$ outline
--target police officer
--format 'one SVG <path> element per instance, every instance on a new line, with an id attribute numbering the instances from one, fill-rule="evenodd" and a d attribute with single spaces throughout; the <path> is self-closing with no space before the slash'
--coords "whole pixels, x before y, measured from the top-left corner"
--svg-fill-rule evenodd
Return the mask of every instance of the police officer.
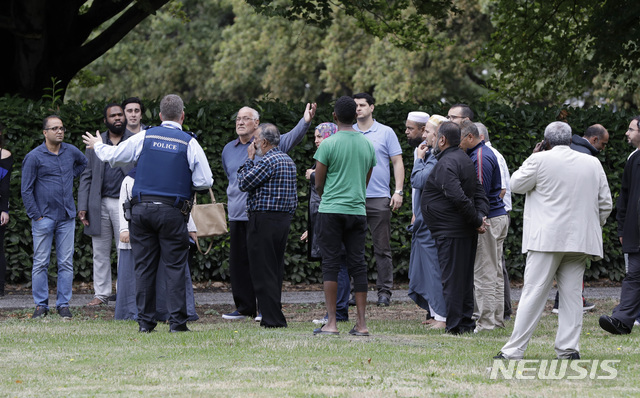
<path id="1" fill-rule="evenodd" d="M 183 101 L 179 96 L 171 94 L 163 98 L 160 104 L 161 126 L 148 129 L 135 135 L 117 147 L 104 145 L 98 132 L 95 137 L 87 132 L 82 139 L 89 149 L 93 148 L 98 158 L 115 166 L 137 161 L 137 176 L 132 190 L 131 243 L 135 266 L 139 331 L 145 333 L 152 332 L 156 325 L 154 318 L 156 298 L 155 284 L 158 265 L 161 257 L 166 268 L 170 332 L 188 332 L 184 273 L 187 262 L 189 244 L 186 223 L 193 191 L 211 187 L 213 182 L 212 173 L 203 150 L 195 138 L 181 130 L 185 115 Z"/>

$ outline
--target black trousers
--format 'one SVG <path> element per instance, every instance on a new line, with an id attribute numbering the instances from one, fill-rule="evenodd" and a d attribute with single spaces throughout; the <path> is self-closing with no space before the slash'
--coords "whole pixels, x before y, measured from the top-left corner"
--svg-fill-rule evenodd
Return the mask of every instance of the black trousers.
<path id="1" fill-rule="evenodd" d="M 366 292 L 368 287 L 367 274 L 367 266 L 365 258 L 365 243 L 367 227 L 367 217 L 363 215 L 354 215 L 327 213 L 317 213 L 317 225 L 316 230 L 318 243 L 322 256 L 322 263 L 323 281 L 337 281 L 340 269 L 345 260 L 346 251 L 346 262 L 349 276 L 354 279 L 354 292 Z"/>
<path id="2" fill-rule="evenodd" d="M 138 309 L 138 322 L 141 327 L 151 330 L 157 325 L 153 318 L 156 312 L 156 278 L 159 264 L 161 259 L 165 267 L 166 277 L 167 307 L 171 329 L 178 329 L 184 326 L 187 321 L 185 281 L 185 270 L 187 265 L 189 245 L 188 233 L 184 215 L 176 208 L 164 204 L 140 203 L 133 206 L 130 227 L 130 238 L 135 265 L 136 289 L 136 302 Z"/>
<path id="3" fill-rule="evenodd" d="M 7 264 L 4 249 L 4 237 L 6 229 L 6 225 L 0 227 L 0 295 L 4 295 L 5 285 L 6 268 Z"/>
<path id="4" fill-rule="evenodd" d="M 247 243 L 247 221 L 230 221 L 229 225 L 230 231 L 230 249 L 229 266 L 233 299 L 238 312 L 244 315 L 255 317 L 257 312 L 256 307 L 256 297 L 250 271 Z"/>
<path id="5" fill-rule="evenodd" d="M 268 327 L 286 327 L 287 323 L 282 310 L 281 299 L 284 268 L 284 257 L 291 220 L 291 214 L 283 212 L 253 212 L 249 217 L 247 232 L 248 252 L 251 278 L 262 316 L 261 326 Z"/>
<path id="6" fill-rule="evenodd" d="M 447 310 L 446 330 L 450 333 L 457 334 L 471 332 L 475 329 L 475 322 L 472 318 L 474 307 L 474 266 L 477 244 L 477 234 L 472 237 L 454 238 L 437 237 L 435 240 L 438 252 L 438 260 L 441 268 L 443 289 L 443 294 Z"/>
<path id="7" fill-rule="evenodd" d="M 640 310 L 640 253 L 628 253 L 628 270 L 626 275 L 622 282 L 620 302 L 614 309 L 612 316 L 619 320 L 631 330 Z"/>

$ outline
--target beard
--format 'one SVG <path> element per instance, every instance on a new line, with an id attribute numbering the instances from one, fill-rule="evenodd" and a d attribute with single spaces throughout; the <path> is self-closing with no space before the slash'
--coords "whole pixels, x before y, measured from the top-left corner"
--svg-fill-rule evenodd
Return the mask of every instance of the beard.
<path id="1" fill-rule="evenodd" d="M 260 157 L 262 157 L 263 156 L 263 152 L 261 147 L 256 147 L 256 155 Z"/>
<path id="2" fill-rule="evenodd" d="M 438 155 L 441 151 L 439 147 L 439 146 L 435 145 L 437 146 L 432 147 L 431 151 L 434 156 Z"/>
<path id="3" fill-rule="evenodd" d="M 421 137 L 417 138 L 408 138 L 408 142 L 411 148 L 417 148 L 423 141 Z"/>
<path id="4" fill-rule="evenodd" d="M 127 126 L 126 118 L 119 127 L 115 125 L 105 121 L 106 126 L 110 132 L 116 135 L 123 135 L 126 130 L 126 124 Z"/>

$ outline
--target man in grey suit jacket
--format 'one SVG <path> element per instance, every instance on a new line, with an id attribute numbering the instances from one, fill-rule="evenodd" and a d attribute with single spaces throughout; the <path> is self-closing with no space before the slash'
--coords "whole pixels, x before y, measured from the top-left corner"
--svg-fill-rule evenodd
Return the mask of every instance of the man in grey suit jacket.
<path id="1" fill-rule="evenodd" d="M 133 165 L 112 168 L 108 163 L 104 163 L 99 160 L 92 149 L 88 149 L 85 154 L 88 160 L 88 165 L 80 177 L 80 182 L 78 192 L 78 216 L 84 227 L 84 233 L 92 237 L 93 255 L 93 269 L 94 299 L 87 305 L 94 306 L 106 304 L 112 293 L 111 260 L 112 236 L 117 243 L 119 234 L 118 200 L 122 181 Z M 103 142 L 109 145 L 117 145 L 133 135 L 126 127 L 126 120 L 122 107 L 115 103 L 110 103 L 104 109 L 104 122 L 108 130 L 101 134 Z"/>
<path id="2" fill-rule="evenodd" d="M 579 340 L 583 317 L 581 294 L 582 281 L 587 258 L 600 259 L 603 255 L 602 228 L 612 209 L 612 200 L 606 176 L 599 159 L 570 149 L 572 128 L 564 122 L 553 122 L 546 127 L 544 136 L 551 149 L 532 154 L 511 177 L 512 192 L 526 195 L 524 213 L 522 251 L 527 254 L 523 288 L 512 335 L 495 359 L 521 359 L 540 318 L 555 276 L 563 309 L 558 314 L 558 328 L 555 344 L 555 350 L 559 359 L 579 359 Z M 577 197 L 580 201 L 580 206 L 574 205 Z"/>

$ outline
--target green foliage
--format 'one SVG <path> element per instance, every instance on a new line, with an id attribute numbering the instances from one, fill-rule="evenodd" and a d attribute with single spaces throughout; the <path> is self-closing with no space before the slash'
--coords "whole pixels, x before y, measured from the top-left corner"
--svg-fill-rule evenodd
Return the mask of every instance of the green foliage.
<path id="1" fill-rule="evenodd" d="M 461 0 L 456 3 L 466 12 L 449 14 L 443 25 L 426 24 L 435 43 L 427 45 L 423 37 L 413 42 L 421 47 L 414 52 L 397 46 L 393 34 L 381 38 L 373 37 L 360 27 L 358 19 L 338 6 L 331 8 L 330 24 L 319 26 L 300 20 L 292 21 L 279 16 L 269 17 L 257 13 L 243 0 L 185 0 L 181 9 L 191 22 L 186 23 L 172 15 L 170 2 L 157 15 L 144 21 L 102 57 L 96 60 L 71 82 L 66 100 L 101 100 L 104 96 L 152 98 L 160 97 L 168 90 L 179 94 L 186 99 L 248 101 L 255 99 L 276 98 L 285 101 L 317 101 L 324 104 L 331 99 L 356 92 L 373 90 L 379 103 L 398 100 L 430 103 L 445 97 L 462 96 L 475 99 L 488 92 L 471 79 L 482 75 L 483 67 L 477 62 L 471 62 L 489 38 L 491 25 L 475 0 Z M 408 18 L 420 16 L 408 9 L 401 14 Z M 171 57 L 167 57 L 167 49 L 171 49 Z"/>
<path id="2" fill-rule="evenodd" d="M 591 124 L 602 123 L 612 135 L 608 147 L 600 156 L 615 200 L 619 192 L 622 170 L 631 149 L 622 138 L 632 114 L 622 110 L 615 113 L 606 108 L 579 109 L 554 107 L 524 106 L 514 108 L 503 105 L 479 103 L 474 105 L 477 120 L 481 121 L 489 128 L 492 143 L 505 157 L 513 173 L 529 155 L 535 143 L 542 139 L 544 128 L 549 122 L 564 118 L 572 127 L 575 133 L 580 134 Z M 16 164 L 12 173 L 11 188 L 11 217 L 7 231 L 5 244 L 8 263 L 8 282 L 13 283 L 28 281 L 31 275 L 32 253 L 31 227 L 19 198 L 21 173 L 20 164 L 26 154 L 42 142 L 41 120 L 50 114 L 48 101 L 29 101 L 14 97 L 0 97 L 0 114 L 7 128 L 5 134 L 6 146 L 14 155 Z M 237 111 L 243 104 L 232 102 L 192 101 L 186 103 L 185 129 L 196 132 L 209 160 L 214 177 L 214 194 L 219 202 L 226 203 L 227 180 L 222 169 L 220 155 L 225 144 L 236 138 L 234 117 Z M 445 115 L 449 106 L 440 102 L 427 105 L 397 102 L 376 105 L 374 115 L 377 120 L 392 127 L 397 133 L 403 149 L 405 170 L 405 188 L 404 204 L 392 217 L 392 254 L 396 278 L 405 278 L 408 272 L 411 238 L 405 229 L 412 219 L 409 180 L 413 162 L 412 152 L 404 135 L 404 123 L 408 112 L 418 110 Z M 289 153 L 297 165 L 299 205 L 292 223 L 285 262 L 285 279 L 297 283 L 320 282 L 321 276 L 319 264 L 307 260 L 305 243 L 299 239 L 307 227 L 308 181 L 304 178 L 305 170 L 312 165 L 315 148 L 311 129 L 304 140 Z M 68 130 L 66 140 L 84 151 L 81 136 L 85 131 L 103 130 L 102 109 L 106 101 L 94 102 L 70 102 L 60 106 L 58 112 Z M 586 273 L 588 278 L 608 278 L 619 281 L 624 275 L 624 263 L 617 237 L 614 211 L 604 229 L 604 260 L 591 263 Z M 214 249 L 206 256 L 198 253 L 191 268 L 195 280 L 228 280 L 229 236 L 214 237 Z M 522 277 L 525 259 L 521 252 L 523 196 L 514 194 L 510 226 L 504 249 L 508 267 L 513 276 Z M 261 101 L 246 104 L 256 108 L 261 113 L 261 120 L 275 123 L 283 133 L 290 131 L 302 116 L 305 104 L 274 101 Z M 74 262 L 76 280 L 91 280 L 92 268 L 91 239 L 84 235 L 82 226 L 78 224 Z M 157 101 L 144 101 L 147 109 L 143 122 L 154 125 L 159 123 Z M 369 239 L 366 249 L 370 280 L 376 276 L 372 245 Z M 331 119 L 331 107 L 320 107 L 312 126 Z M 56 275 L 53 266 L 49 273 Z M 204 238 L 200 244 L 209 243 Z"/>
<path id="3" fill-rule="evenodd" d="M 518 101 L 538 101 L 550 103 L 561 101 L 573 96 L 585 98 L 593 104 L 603 100 L 611 103 L 620 102 L 620 97 L 634 94 L 636 105 L 638 97 L 638 84 L 634 74 L 640 64 L 639 58 L 640 30 L 640 3 L 634 0 L 605 1 L 595 0 L 566 1 L 562 0 L 502 0 L 495 2 L 488 2 L 487 11 L 495 28 L 492 38 L 484 53 L 486 62 L 492 63 L 497 72 L 490 78 L 490 84 L 502 95 Z"/>

